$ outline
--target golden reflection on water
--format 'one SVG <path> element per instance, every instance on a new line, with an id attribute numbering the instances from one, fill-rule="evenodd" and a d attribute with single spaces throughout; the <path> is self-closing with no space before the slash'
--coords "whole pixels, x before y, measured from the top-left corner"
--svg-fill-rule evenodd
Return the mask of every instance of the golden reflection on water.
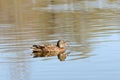
<path id="1" fill-rule="evenodd" d="M 0 25 L 3 29 L 0 30 L 1 38 L 1 46 L 2 52 L 14 52 L 17 56 L 16 51 L 20 53 L 27 50 L 30 46 L 36 42 L 43 40 L 45 40 L 55 42 L 54 40 L 64 39 L 70 43 L 70 45 L 69 49 L 74 52 L 74 51 L 78 52 L 87 53 L 91 51 L 91 47 L 90 46 L 94 38 L 108 36 L 112 34 L 118 34 L 119 36 L 119 29 L 120 31 L 119 24 L 119 11 L 112 9 L 107 8 L 109 9 L 93 8 L 92 6 L 90 10 L 86 10 L 86 4 L 90 3 L 88 2 L 90 1 L 66 1 L 68 0 L 62 1 L 64 0 L 58 1 L 53 1 L 55 0 L 48 1 L 40 0 L 42 1 L 34 0 L 32 2 L 25 0 L 18 1 L 14 0 L 6 1 L 1 0 L 1 4 L 2 4 L 0 8 L 1 12 L 1 17 L 0 21 L 1 25 Z M 114 1 L 111 1 L 110 0 L 110 4 L 114 4 Z M 83 9 L 78 10 L 80 6 L 82 9 L 83 7 L 84 5 L 84 9 Z M 96 0 L 94 0 L 90 2 L 96 2 Z M 21 57 L 25 55 L 24 53 Z M 6 5 L 2 5 L 5 4 L 6 2 Z M 105 3 L 108 4 L 109 4 L 109 3 Z M 60 9 L 63 8 L 62 10 Z"/>
<path id="2" fill-rule="evenodd" d="M 16 52 L 16 50 L 20 51 L 24 49 L 24 50 L 28 48 L 25 47 L 32 45 L 34 41 L 35 42 L 42 40 L 53 40 L 64 39 L 69 42 L 73 43 L 74 45 L 78 45 L 82 46 L 81 48 L 77 46 L 71 47 L 69 47 L 71 51 L 81 51 L 87 53 L 91 51 L 90 44 L 91 44 L 90 39 L 92 39 L 95 37 L 100 37 L 109 35 L 114 33 L 119 34 L 119 11 L 112 9 L 107 8 L 109 9 L 94 8 L 92 6 L 90 10 L 86 10 L 86 4 L 90 2 L 87 1 L 66 1 L 68 0 L 62 1 L 64 0 L 58 1 L 53 1 L 55 0 L 48 1 L 40 0 L 42 1 L 34 0 L 32 2 L 25 0 L 18 1 L 14 0 L 6 1 L 1 0 L 1 8 L 0 6 L 1 14 L 1 26 L 4 30 L 0 29 L 0 33 L 3 41 L 0 42 L 4 45 L 4 44 L 8 45 L 4 47 L 6 47 L 10 46 L 10 49 L 4 51 L 11 51 Z M 115 2 L 110 0 L 110 4 L 114 4 L 114 3 Z M 80 5 L 81 9 L 84 5 L 84 9 L 83 9 L 78 10 Z M 98 1 L 94 0 L 90 3 L 95 2 L 100 2 Z M 61 9 L 62 5 L 63 6 L 64 6 L 62 12 Z M 18 48 L 22 47 L 22 49 Z M 2 5 L 5 4 L 6 2 L 6 5 Z M 105 3 L 108 4 L 109 4 L 109 3 Z"/>
<path id="3" fill-rule="evenodd" d="M 29 68 L 32 66 L 29 67 L 29 63 L 40 61 L 50 61 L 57 60 L 57 57 L 39 58 L 33 59 L 31 55 L 32 51 L 31 52 L 30 48 L 33 44 L 37 44 L 40 41 L 46 41 L 54 43 L 59 39 L 63 39 L 68 42 L 69 46 L 66 49 L 72 53 L 67 57 L 66 61 L 72 61 L 76 60 L 87 59 L 89 58 L 98 55 L 94 52 L 94 45 L 101 43 L 112 42 L 110 43 L 119 42 L 120 40 L 120 36 L 119 38 L 120 32 L 120 18 L 118 4 L 119 6 L 119 0 L 90 0 L 37 0 L 1 0 L 0 3 L 0 56 L 0 63 L 11 63 L 15 65 L 15 66 L 8 65 L 11 71 L 10 73 L 13 73 L 10 80 L 14 80 L 18 78 L 22 78 L 21 80 L 24 80 L 23 78 L 25 78 L 25 76 L 29 76 Z M 99 5 L 103 2 L 105 1 L 107 6 L 108 5 L 115 5 L 113 6 L 107 7 L 103 5 Z M 27 72 L 23 73 L 22 73 L 21 70 Z M 93 4 L 95 5 L 93 6 L 89 5 L 89 4 Z M 21 72 L 21 73 L 17 74 L 17 72 Z M 15 68 L 15 72 L 13 71 Z M 29 78 L 25 79 L 26 80 Z"/>

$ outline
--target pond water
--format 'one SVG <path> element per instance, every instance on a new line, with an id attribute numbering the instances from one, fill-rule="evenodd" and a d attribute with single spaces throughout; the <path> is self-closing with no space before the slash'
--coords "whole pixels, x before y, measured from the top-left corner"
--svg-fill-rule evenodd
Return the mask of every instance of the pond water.
<path id="1" fill-rule="evenodd" d="M 115 79 L 116 80 L 120 80 L 120 42 L 120 21 L 119 0 L 93 0 L 89 1 L 85 0 L 64 0 L 53 1 L 49 2 L 49 0 L 46 1 L 42 0 L 41 1 L 37 0 L 32 0 L 32 2 L 28 0 L 23 0 L 19 1 L 13 0 L 1 0 L 0 13 L 0 57 L 0 80 L 41 80 L 39 79 L 46 80 L 54 80 L 58 79 L 59 80 L 63 79 L 68 80 L 111 80 Z M 71 53 L 67 57 L 65 61 L 59 61 L 56 56 L 50 57 L 43 57 L 33 58 L 32 52 L 31 48 L 33 44 L 37 44 L 41 41 L 44 41 L 52 43 L 56 43 L 59 40 L 64 40 L 68 43 L 67 50 Z M 3 3 L 7 3 L 4 6 Z"/>

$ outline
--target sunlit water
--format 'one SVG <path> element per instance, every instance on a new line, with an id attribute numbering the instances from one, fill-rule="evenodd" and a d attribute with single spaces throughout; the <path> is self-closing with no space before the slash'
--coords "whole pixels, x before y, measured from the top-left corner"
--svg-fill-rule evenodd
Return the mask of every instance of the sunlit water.
<path id="1" fill-rule="evenodd" d="M 30 4 L 26 6 L 24 5 L 25 9 L 21 8 L 19 3 L 18 7 L 16 0 L 11 8 L 17 6 L 18 10 L 14 8 L 15 12 L 8 14 L 1 14 L 0 17 L 3 19 L 0 19 L 0 75 L 0 80 L 57 80 L 74 80 L 72 79 L 79 80 L 119 80 L 120 78 L 120 41 L 120 22 L 119 7 L 117 3 L 113 1 L 114 4 L 108 2 L 105 7 L 104 5 L 98 6 L 98 2 L 90 1 L 91 2 L 82 1 L 78 1 L 76 5 L 69 2 L 69 4 L 57 4 L 59 5 L 50 6 L 54 3 L 49 3 L 50 5 L 41 8 L 35 6 L 36 2 L 33 0 L 34 6 Z M 33 58 L 31 47 L 33 44 L 37 44 L 41 41 L 51 42 L 52 43 L 56 43 L 60 39 L 66 40 L 69 45 L 67 47 L 67 51 L 70 52 L 66 60 L 62 62 L 57 59 L 57 56 L 49 57 L 43 57 Z M 86 7 L 80 6 L 79 4 L 90 4 Z M 91 6 L 92 3 L 95 6 Z M 96 9 L 100 7 L 102 9 Z M 5 17 L 4 15 L 10 15 Z M 113 4 L 110 6 L 108 5 Z"/>

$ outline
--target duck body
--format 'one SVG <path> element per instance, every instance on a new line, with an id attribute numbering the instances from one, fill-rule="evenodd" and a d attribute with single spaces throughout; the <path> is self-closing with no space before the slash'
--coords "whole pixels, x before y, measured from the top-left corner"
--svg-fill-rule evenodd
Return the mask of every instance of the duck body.
<path id="1" fill-rule="evenodd" d="M 35 57 L 44 57 L 51 56 L 55 56 L 61 53 L 63 53 L 67 50 L 65 48 L 66 44 L 63 40 L 59 40 L 57 43 L 57 45 L 51 44 L 37 45 L 33 45 L 32 49 L 33 49 L 34 58 Z"/>

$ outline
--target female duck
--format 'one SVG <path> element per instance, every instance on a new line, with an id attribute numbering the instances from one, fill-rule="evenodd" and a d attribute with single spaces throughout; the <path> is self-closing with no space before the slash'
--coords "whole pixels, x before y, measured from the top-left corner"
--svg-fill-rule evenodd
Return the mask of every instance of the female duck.
<path id="1" fill-rule="evenodd" d="M 37 45 L 33 45 L 32 49 L 33 49 L 34 58 L 35 57 L 40 57 L 51 56 L 55 56 L 61 53 L 64 53 L 66 49 L 65 48 L 66 44 L 67 45 L 65 41 L 61 40 L 60 39 L 57 43 L 57 45 L 51 44 Z"/>

